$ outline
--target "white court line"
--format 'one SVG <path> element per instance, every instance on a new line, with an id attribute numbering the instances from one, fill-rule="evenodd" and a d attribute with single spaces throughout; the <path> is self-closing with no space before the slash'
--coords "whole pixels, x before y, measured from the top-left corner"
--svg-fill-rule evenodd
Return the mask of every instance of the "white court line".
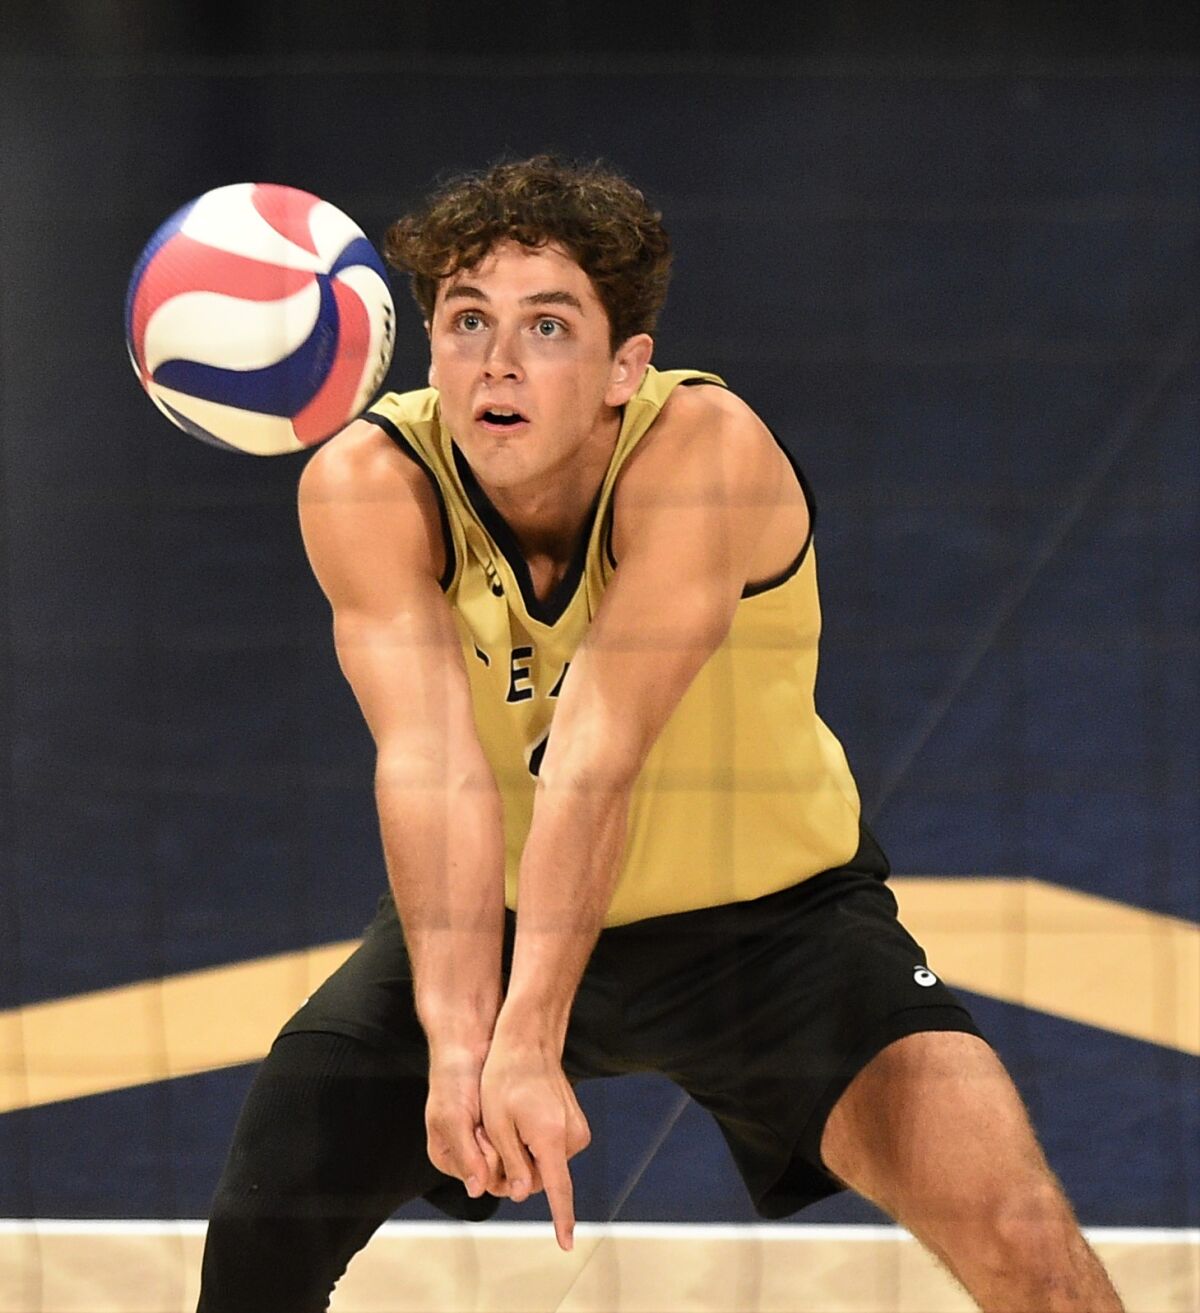
<path id="1" fill-rule="evenodd" d="M 579 1236 L 617 1235 L 634 1239 L 733 1240 L 749 1237 L 766 1241 L 906 1241 L 912 1238 L 903 1228 L 884 1224 L 796 1224 L 652 1223 L 618 1222 L 604 1224 L 580 1222 L 575 1229 Z M 200 1219 L 156 1220 L 65 1219 L 0 1219 L 0 1235 L 202 1235 L 208 1223 Z M 394 1221 L 386 1223 L 377 1234 L 425 1239 L 450 1238 L 468 1234 L 528 1237 L 541 1232 L 553 1236 L 550 1222 L 488 1222 L 479 1224 L 417 1221 Z M 1087 1240 L 1104 1244 L 1129 1244 L 1200 1245 L 1200 1228 L 1084 1227 Z"/>

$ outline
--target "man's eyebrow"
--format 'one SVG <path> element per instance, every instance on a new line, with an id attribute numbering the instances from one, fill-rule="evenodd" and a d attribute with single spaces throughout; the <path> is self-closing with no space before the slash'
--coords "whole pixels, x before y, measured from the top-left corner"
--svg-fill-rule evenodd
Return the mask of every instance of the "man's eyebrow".
<path id="1" fill-rule="evenodd" d="M 457 283 L 445 291 L 443 300 L 457 299 L 471 299 L 485 301 L 490 299 L 482 290 L 474 286 L 463 283 Z"/>
<path id="2" fill-rule="evenodd" d="M 584 307 L 575 295 L 565 290 L 556 290 L 536 293 L 521 299 L 521 305 L 564 305 L 572 307 L 582 312 Z"/>
<path id="3" fill-rule="evenodd" d="M 519 304 L 528 306 L 551 305 L 565 305 L 583 312 L 582 303 L 575 295 L 565 290 L 552 290 L 534 293 L 522 298 Z M 484 291 L 476 286 L 464 283 L 456 283 L 445 291 L 443 300 L 466 299 L 489 303 L 490 299 Z"/>

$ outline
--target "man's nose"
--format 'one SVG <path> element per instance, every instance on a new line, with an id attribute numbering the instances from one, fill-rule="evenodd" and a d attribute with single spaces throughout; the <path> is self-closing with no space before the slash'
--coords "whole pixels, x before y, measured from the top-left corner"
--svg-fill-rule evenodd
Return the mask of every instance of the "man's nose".
<path id="1" fill-rule="evenodd" d="M 494 379 L 506 378 L 520 380 L 523 376 L 519 346 L 516 331 L 497 332 L 492 336 L 483 364 L 484 373 L 487 378 Z"/>

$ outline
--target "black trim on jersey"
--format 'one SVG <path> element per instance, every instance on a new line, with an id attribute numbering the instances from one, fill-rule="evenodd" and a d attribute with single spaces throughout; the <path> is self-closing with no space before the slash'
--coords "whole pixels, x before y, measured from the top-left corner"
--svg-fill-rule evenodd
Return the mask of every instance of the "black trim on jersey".
<path id="1" fill-rule="evenodd" d="M 519 586 L 526 610 L 532 618 L 546 625 L 555 625 L 568 608 L 583 577 L 587 551 L 600 499 L 599 492 L 589 512 L 579 541 L 565 574 L 545 600 L 539 599 L 535 591 L 529 567 L 515 534 L 480 486 L 466 459 L 456 444 L 452 444 L 454 460 L 466 495 L 484 526 L 507 561 Z"/>
<path id="2" fill-rule="evenodd" d="M 361 418 L 383 429 L 403 453 L 423 470 L 433 489 L 437 503 L 446 558 L 446 565 L 439 584 L 443 592 L 448 590 L 455 576 L 457 565 L 457 556 L 447 510 L 441 489 L 432 470 L 422 457 L 411 445 L 400 429 L 387 417 L 376 412 L 367 411 Z"/>
<path id="3" fill-rule="evenodd" d="M 797 557 L 784 571 L 764 581 L 746 585 L 740 595 L 743 599 L 759 595 L 784 584 L 797 573 L 807 556 L 813 539 L 817 515 L 815 497 L 808 482 L 794 456 L 774 431 L 768 429 L 778 446 L 783 452 L 796 476 L 805 499 L 809 517 L 808 533 Z"/>
<path id="4" fill-rule="evenodd" d="M 808 554 L 816 524 L 817 508 L 813 491 L 792 453 L 773 430 L 768 429 L 777 445 L 783 452 L 797 478 L 806 502 L 809 518 L 809 528 L 808 533 L 797 557 L 784 571 L 763 581 L 745 586 L 740 596 L 744 599 L 769 591 L 785 583 L 797 573 Z M 613 517 L 610 513 L 604 537 L 604 548 L 610 567 L 615 570 L 618 564 L 612 547 Z M 678 386 L 692 386 L 707 385 L 725 387 L 710 379 L 700 378 L 691 378 L 682 381 Z"/>

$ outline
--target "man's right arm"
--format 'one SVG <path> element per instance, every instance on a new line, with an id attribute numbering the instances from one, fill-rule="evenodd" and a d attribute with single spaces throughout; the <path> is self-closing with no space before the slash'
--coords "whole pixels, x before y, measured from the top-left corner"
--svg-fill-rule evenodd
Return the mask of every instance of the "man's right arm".
<path id="1" fill-rule="evenodd" d="M 360 420 L 317 452 L 307 464 L 300 483 L 300 523 L 312 568 L 332 607 L 336 653 L 376 743 L 375 789 L 386 865 L 412 963 L 416 1009 L 430 1044 L 429 1149 L 436 1167 L 465 1180 L 476 1177 L 479 1194 L 490 1175 L 474 1134 L 479 1122 L 479 1077 L 501 1001 L 504 864 L 501 800 L 475 727 L 467 674 L 454 617 L 438 583 L 446 564 L 438 504 L 427 475 L 377 427 Z"/>

